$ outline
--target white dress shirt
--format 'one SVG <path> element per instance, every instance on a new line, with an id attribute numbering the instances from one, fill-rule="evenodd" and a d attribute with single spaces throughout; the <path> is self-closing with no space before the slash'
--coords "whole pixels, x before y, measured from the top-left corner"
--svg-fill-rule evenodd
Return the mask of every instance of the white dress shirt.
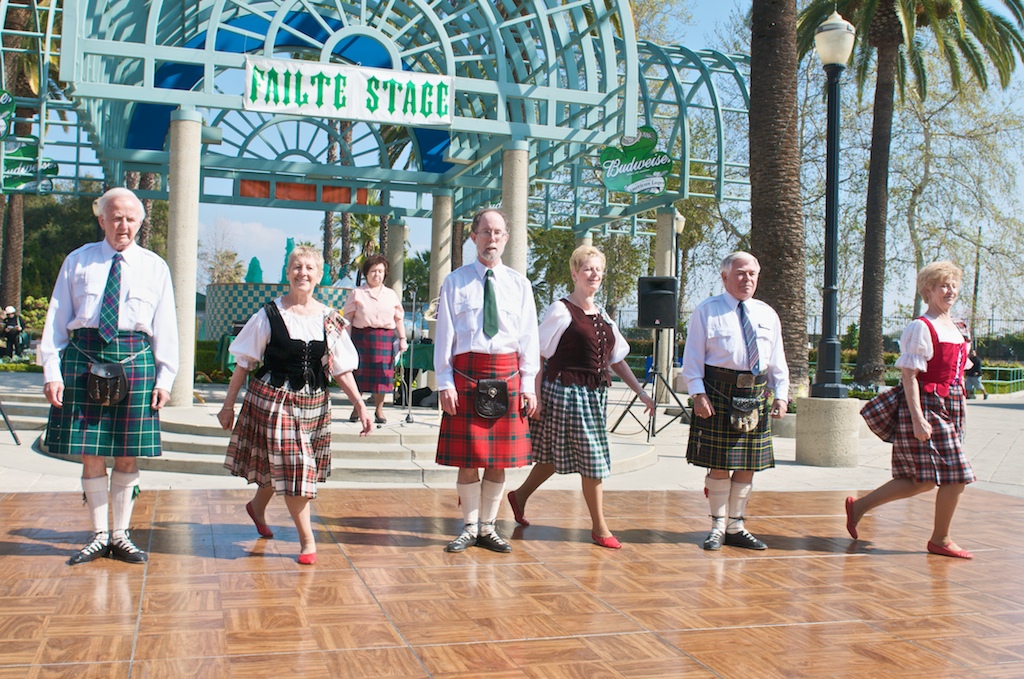
<path id="1" fill-rule="evenodd" d="M 561 300 L 550 305 L 545 311 L 538 331 L 541 357 L 547 359 L 554 355 L 562 336 L 571 323 L 572 317 L 569 309 Z M 603 319 L 611 325 L 614 341 L 614 345 L 608 365 L 617 363 L 625 359 L 629 352 L 629 346 L 614 322 L 602 309 L 600 312 Z"/>
<path id="2" fill-rule="evenodd" d="M 707 392 L 704 383 L 704 366 L 709 365 L 722 368 L 749 372 L 750 364 L 737 308 L 739 301 L 727 292 L 707 299 L 697 305 L 689 322 L 684 352 L 683 374 L 690 396 Z M 757 338 L 758 353 L 762 366 L 767 366 L 767 386 L 774 390 L 776 400 L 788 400 L 789 376 L 781 333 L 781 323 L 775 311 L 764 302 L 751 298 L 743 304 Z"/>
<path id="3" fill-rule="evenodd" d="M 484 279 L 487 268 L 478 259 L 448 275 L 442 284 L 437 311 L 437 322 L 434 346 L 434 366 L 439 390 L 455 389 L 452 360 L 455 355 L 472 352 L 492 354 L 518 353 L 522 393 L 535 394 L 534 382 L 539 366 L 537 313 L 530 282 L 520 273 L 500 263 L 493 268 L 499 327 L 497 334 L 489 339 L 483 332 L 483 309 Z"/>
<path id="4" fill-rule="evenodd" d="M 156 366 L 155 387 L 169 391 L 179 366 L 178 337 L 175 304 L 169 269 L 163 258 L 133 242 L 122 253 L 119 318 L 118 330 L 143 332 L 149 336 Z M 50 301 L 39 349 L 46 382 L 63 382 L 59 353 L 68 346 L 72 331 L 83 328 L 98 328 L 103 295 L 115 250 L 104 240 L 79 247 L 66 257 L 58 274 Z"/>
<path id="5" fill-rule="evenodd" d="M 265 310 L 262 306 L 246 323 L 229 347 L 229 352 L 235 356 L 237 365 L 246 370 L 252 370 L 258 363 L 262 362 L 265 351 L 271 337 L 271 325 Z M 281 297 L 275 300 L 291 339 L 307 342 L 324 340 L 324 318 L 333 310 L 325 306 L 323 314 L 309 315 L 299 315 L 283 308 Z M 332 360 L 332 368 L 335 376 L 358 369 L 358 354 L 347 332 L 341 332 L 338 340 L 332 333 L 327 336 L 327 348 Z"/>

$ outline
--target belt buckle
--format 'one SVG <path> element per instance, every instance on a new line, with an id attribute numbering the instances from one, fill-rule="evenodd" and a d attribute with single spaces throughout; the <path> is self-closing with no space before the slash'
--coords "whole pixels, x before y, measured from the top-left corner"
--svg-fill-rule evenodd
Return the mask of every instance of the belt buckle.
<path id="1" fill-rule="evenodd" d="M 744 389 L 752 389 L 755 385 L 755 376 L 751 373 L 739 373 L 736 377 L 736 387 Z"/>

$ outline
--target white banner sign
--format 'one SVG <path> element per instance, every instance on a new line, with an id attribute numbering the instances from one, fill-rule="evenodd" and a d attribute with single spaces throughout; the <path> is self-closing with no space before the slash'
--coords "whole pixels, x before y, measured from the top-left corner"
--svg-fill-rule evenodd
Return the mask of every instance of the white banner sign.
<path id="1" fill-rule="evenodd" d="M 244 96 L 244 108 L 248 110 L 326 118 L 336 118 L 412 126 L 450 126 L 453 121 L 453 77 L 404 71 L 347 66 L 325 63 L 246 57 L 246 92 Z"/>

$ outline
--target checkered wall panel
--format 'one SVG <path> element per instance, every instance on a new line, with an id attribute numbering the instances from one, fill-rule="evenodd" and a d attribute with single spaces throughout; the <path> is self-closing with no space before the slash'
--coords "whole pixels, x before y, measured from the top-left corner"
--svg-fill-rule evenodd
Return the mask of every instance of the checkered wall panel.
<path id="1" fill-rule="evenodd" d="M 265 303 L 288 292 L 289 285 L 285 284 L 255 283 L 238 283 L 236 284 L 211 284 L 207 286 L 206 296 L 206 315 L 201 337 L 205 340 L 217 340 L 225 333 L 231 332 L 234 323 L 244 323 Z M 336 309 L 340 312 L 351 288 L 322 287 L 318 286 L 313 295 L 325 305 Z"/>

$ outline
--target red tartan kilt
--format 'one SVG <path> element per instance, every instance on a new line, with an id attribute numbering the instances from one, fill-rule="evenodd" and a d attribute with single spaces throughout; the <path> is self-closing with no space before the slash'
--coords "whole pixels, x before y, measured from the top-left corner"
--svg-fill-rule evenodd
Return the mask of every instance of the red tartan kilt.
<path id="1" fill-rule="evenodd" d="M 465 468 L 518 468 L 530 463 L 531 448 L 528 422 L 521 412 L 518 356 L 514 353 L 495 355 L 476 353 L 464 353 L 453 357 L 454 379 L 458 395 L 457 415 L 443 414 L 438 443 L 436 462 L 441 465 Z M 485 419 L 476 415 L 473 405 L 473 382 L 459 374 L 460 372 L 478 379 L 508 378 L 509 410 L 505 416 L 497 419 Z"/>
<path id="2" fill-rule="evenodd" d="M 962 448 L 966 408 L 962 383 L 951 384 L 949 397 L 942 397 L 934 393 L 921 392 L 922 410 L 932 430 L 930 439 L 921 442 L 914 437 L 912 417 L 905 398 L 900 398 L 892 454 L 892 473 L 894 478 L 911 478 L 940 485 L 974 482 L 976 478 Z"/>

